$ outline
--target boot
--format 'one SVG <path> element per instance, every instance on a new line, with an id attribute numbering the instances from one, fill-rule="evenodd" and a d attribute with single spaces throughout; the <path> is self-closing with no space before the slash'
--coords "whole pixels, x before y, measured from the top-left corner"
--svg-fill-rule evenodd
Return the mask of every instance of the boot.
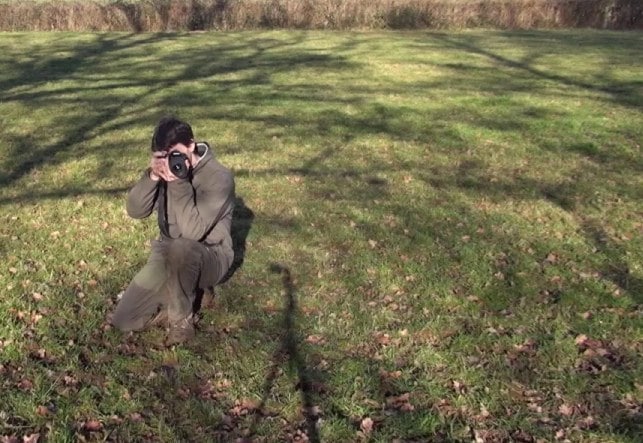
<path id="1" fill-rule="evenodd" d="M 167 308 L 162 307 L 159 311 L 146 322 L 144 328 L 152 327 L 156 326 L 160 326 L 164 328 L 168 326 L 168 315 Z"/>
<path id="2" fill-rule="evenodd" d="M 180 344 L 190 340 L 190 339 L 194 338 L 195 334 L 194 317 L 192 313 L 188 316 L 170 325 L 169 332 L 164 344 L 169 347 L 176 344 Z"/>
<path id="3" fill-rule="evenodd" d="M 201 308 L 205 309 L 210 308 L 214 306 L 214 302 L 216 295 L 216 294 L 213 287 L 209 287 L 205 289 L 202 297 Z"/>

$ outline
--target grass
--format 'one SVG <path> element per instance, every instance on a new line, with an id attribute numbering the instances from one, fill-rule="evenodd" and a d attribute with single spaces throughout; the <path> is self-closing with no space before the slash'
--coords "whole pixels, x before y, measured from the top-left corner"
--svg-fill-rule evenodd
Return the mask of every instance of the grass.
<path id="1" fill-rule="evenodd" d="M 0 35 L 0 184 L 0 289 L 0 436 L 39 437 L 52 441 L 102 440 L 123 441 L 407 441 L 548 441 L 635 442 L 641 439 L 643 246 L 643 164 L 640 145 L 643 138 L 643 35 L 589 31 L 345 33 L 282 31 L 215 34 L 116 34 L 8 33 Z M 125 193 L 146 165 L 152 127 L 161 116 L 172 111 L 191 122 L 199 139 L 211 141 L 220 160 L 235 171 L 246 251 L 244 264 L 221 289 L 215 307 L 204 311 L 198 338 L 186 347 L 163 349 L 161 330 L 124 337 L 106 324 L 117 294 L 146 260 L 149 240 L 157 234 L 155 220 L 132 221 L 124 213 Z M 272 271 L 275 263 L 290 271 L 292 281 Z"/>

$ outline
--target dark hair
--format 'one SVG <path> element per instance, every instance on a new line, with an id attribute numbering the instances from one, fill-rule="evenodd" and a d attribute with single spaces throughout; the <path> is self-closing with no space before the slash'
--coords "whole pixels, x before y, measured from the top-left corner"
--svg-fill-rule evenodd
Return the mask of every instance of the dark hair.
<path id="1" fill-rule="evenodd" d="M 189 124 L 171 116 L 162 118 L 157 125 L 153 133 L 151 147 L 152 151 L 163 151 L 178 143 L 181 143 L 187 146 L 193 141 L 194 137 L 192 129 Z"/>

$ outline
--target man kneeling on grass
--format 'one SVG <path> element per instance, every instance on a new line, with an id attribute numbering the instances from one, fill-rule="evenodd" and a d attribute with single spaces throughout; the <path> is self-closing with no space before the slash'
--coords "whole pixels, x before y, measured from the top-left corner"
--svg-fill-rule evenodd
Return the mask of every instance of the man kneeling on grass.
<path id="1" fill-rule="evenodd" d="M 198 295 L 212 288 L 223 278 L 230 267 L 234 257 L 230 232 L 234 199 L 234 181 L 231 171 L 217 161 L 207 143 L 195 143 L 191 125 L 169 116 L 159 121 L 152 138 L 152 155 L 149 167 L 127 195 L 127 213 L 135 219 L 145 218 L 157 209 L 160 237 L 151 243 L 151 254 L 146 264 L 136 275 L 122 295 L 112 318 L 112 324 L 123 331 L 138 331 L 152 325 L 164 325 L 170 328 L 165 342 L 167 346 L 184 342 L 194 337 L 195 301 Z"/>

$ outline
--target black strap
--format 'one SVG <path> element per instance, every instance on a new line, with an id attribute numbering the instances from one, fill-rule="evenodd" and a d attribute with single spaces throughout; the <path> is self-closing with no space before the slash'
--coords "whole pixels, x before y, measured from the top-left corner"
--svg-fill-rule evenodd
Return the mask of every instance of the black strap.
<path id="1" fill-rule="evenodd" d="M 158 186 L 157 203 L 157 207 L 158 223 L 160 231 L 163 237 L 171 238 L 169 231 L 169 226 L 167 214 L 167 182 L 160 178 Z"/>

